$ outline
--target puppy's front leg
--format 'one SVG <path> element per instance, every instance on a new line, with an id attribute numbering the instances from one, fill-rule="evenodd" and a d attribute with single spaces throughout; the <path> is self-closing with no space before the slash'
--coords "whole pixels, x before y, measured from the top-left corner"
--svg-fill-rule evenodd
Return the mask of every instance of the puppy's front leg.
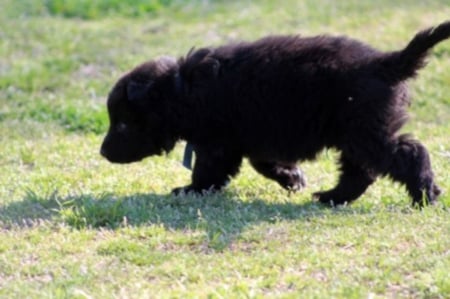
<path id="1" fill-rule="evenodd" d="M 254 169 L 264 176 L 277 182 L 285 189 L 289 191 L 295 192 L 300 190 L 306 186 L 306 181 L 305 177 L 303 173 L 297 166 L 295 162 L 287 163 L 289 162 L 283 162 L 261 161 L 253 159 L 250 159 L 250 162 Z"/>
<path id="2" fill-rule="evenodd" d="M 242 162 L 242 154 L 230 149 L 220 147 L 202 146 L 198 146 L 194 145 L 196 159 L 192 174 L 192 182 L 190 185 L 173 189 L 172 193 L 176 194 L 193 192 L 201 194 L 205 192 L 217 191 L 226 186 L 230 178 L 236 175 L 239 171 L 240 166 Z"/>

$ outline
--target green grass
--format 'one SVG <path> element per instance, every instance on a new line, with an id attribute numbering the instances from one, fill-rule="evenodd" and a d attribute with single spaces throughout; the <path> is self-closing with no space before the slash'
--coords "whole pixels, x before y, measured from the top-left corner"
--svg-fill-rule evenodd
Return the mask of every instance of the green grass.
<path id="1" fill-rule="evenodd" d="M 182 56 L 193 46 L 217 45 L 231 40 L 254 39 L 272 33 L 295 34 L 346 34 L 365 41 L 383 50 L 397 49 L 405 45 L 417 30 L 449 18 L 450 8 L 448 0 L 361 1 L 295 0 L 279 1 L 64 1 L 0 0 L 0 180 L 0 298 L 365 298 L 450 298 L 450 174 L 450 42 L 443 43 L 434 49 L 427 66 L 411 84 L 414 99 L 410 109 L 412 120 L 403 131 L 412 132 L 429 148 L 438 183 L 444 190 L 440 206 L 413 210 L 404 188 L 386 179 L 380 179 L 353 205 L 335 209 L 327 209 L 311 201 L 311 192 L 332 187 L 336 179 L 335 151 L 323 152 L 317 161 L 302 164 L 308 179 L 308 188 L 299 194 L 290 195 L 257 174 L 245 163 L 240 174 L 224 193 L 197 197 L 174 197 L 168 194 L 172 188 L 189 182 L 190 173 L 181 167 L 182 143 L 168 157 L 155 157 L 133 165 L 111 165 L 99 156 L 98 149 L 108 124 L 104 99 L 117 78 L 137 64 L 160 55 Z"/>

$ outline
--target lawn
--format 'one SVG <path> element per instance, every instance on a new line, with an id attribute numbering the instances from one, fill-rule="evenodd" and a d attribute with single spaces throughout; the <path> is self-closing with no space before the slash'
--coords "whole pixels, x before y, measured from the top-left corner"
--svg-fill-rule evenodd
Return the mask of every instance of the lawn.
<path id="1" fill-rule="evenodd" d="M 357 1 L 305 0 L 268 1 L 199 1 L 31 0 L 0 0 L 0 215 L 0 298 L 450 298 L 450 40 L 437 46 L 430 56 L 428 65 L 412 83 L 411 121 L 402 131 L 414 133 L 429 149 L 438 183 L 444 191 L 438 206 L 418 210 L 412 208 L 404 187 L 381 178 L 353 205 L 331 209 L 312 202 L 311 193 L 332 187 L 337 178 L 336 151 L 322 152 L 317 161 L 301 163 L 308 179 L 308 187 L 299 194 L 288 194 L 276 184 L 261 177 L 245 163 L 240 174 L 222 194 L 176 197 L 169 195 L 171 189 L 189 182 L 191 173 L 180 165 L 183 142 L 168 156 L 149 158 L 140 163 L 113 166 L 99 156 L 99 147 L 108 125 L 105 102 L 109 90 L 119 76 L 141 62 L 161 55 L 182 56 L 191 48 L 219 44 L 236 40 L 253 40 L 268 34 L 344 34 L 363 40 L 382 50 L 398 50 L 419 30 L 448 19 L 450 15 L 450 0 Z"/>

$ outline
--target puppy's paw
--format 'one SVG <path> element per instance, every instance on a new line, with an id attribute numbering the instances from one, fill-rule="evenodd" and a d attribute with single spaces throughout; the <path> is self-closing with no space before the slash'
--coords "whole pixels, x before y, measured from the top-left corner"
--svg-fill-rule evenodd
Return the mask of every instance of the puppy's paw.
<path id="1" fill-rule="evenodd" d="M 173 189 L 170 193 L 176 196 L 190 194 L 201 194 L 201 192 L 197 191 L 192 185 L 188 185 L 186 186 L 178 187 Z"/>
<path id="2" fill-rule="evenodd" d="M 192 185 L 188 185 L 183 187 L 174 188 L 171 193 L 176 196 L 189 194 L 190 195 L 196 195 L 201 196 L 211 194 L 220 191 L 224 188 L 224 186 L 220 187 L 216 187 L 215 185 L 211 186 L 208 188 L 201 188 L 195 187 Z"/>
<path id="3" fill-rule="evenodd" d="M 338 196 L 337 195 L 334 191 L 330 190 L 331 191 L 322 191 L 313 193 L 313 199 L 327 206 L 332 207 L 340 206 L 345 205 L 348 203 L 346 200 L 344 200 Z"/>
<path id="4" fill-rule="evenodd" d="M 278 183 L 285 189 L 291 192 L 296 192 L 306 187 L 306 179 L 304 175 L 299 168 L 295 167 L 296 168 L 288 168 L 280 169 L 278 173 L 279 177 Z"/>
<path id="5" fill-rule="evenodd" d="M 290 173 L 290 178 L 288 186 L 293 190 L 296 191 L 300 190 L 306 187 L 306 178 L 302 171 L 298 168 L 294 168 L 296 169 L 292 169 Z"/>

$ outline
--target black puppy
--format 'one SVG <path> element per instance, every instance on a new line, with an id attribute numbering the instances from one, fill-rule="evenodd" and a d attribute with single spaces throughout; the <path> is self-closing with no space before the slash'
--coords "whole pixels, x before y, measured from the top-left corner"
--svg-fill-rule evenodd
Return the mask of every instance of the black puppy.
<path id="1" fill-rule="evenodd" d="M 185 140 L 194 146 L 196 157 L 191 184 L 173 192 L 199 192 L 222 189 L 230 178 L 238 173 L 243 157 L 248 157 L 252 166 L 265 177 L 275 180 L 285 189 L 298 190 L 304 186 L 303 175 L 295 164 L 299 161 L 313 159 L 323 148 L 334 148 L 340 151 L 341 174 L 337 186 L 329 191 L 314 193 L 320 202 L 334 205 L 355 201 L 378 176 L 387 176 L 405 185 L 415 204 L 435 203 L 440 191 L 435 183 L 428 152 L 422 144 L 407 135 L 397 135 L 407 118 L 405 110 L 409 103 L 406 80 L 416 75 L 417 70 L 424 66 L 427 53 L 435 44 L 450 37 L 450 20 L 436 27 L 419 32 L 403 50 L 383 53 L 358 41 L 343 37 L 318 36 L 314 37 L 284 36 L 272 36 L 250 43 L 237 43 L 216 48 L 208 48 L 190 51 L 187 56 L 178 60 L 167 58 L 146 62 L 122 77 L 111 91 L 107 103 L 110 120 L 110 128 L 101 148 L 101 154 L 111 162 L 126 163 L 137 161 L 149 156 L 171 151 L 178 140 Z"/>

